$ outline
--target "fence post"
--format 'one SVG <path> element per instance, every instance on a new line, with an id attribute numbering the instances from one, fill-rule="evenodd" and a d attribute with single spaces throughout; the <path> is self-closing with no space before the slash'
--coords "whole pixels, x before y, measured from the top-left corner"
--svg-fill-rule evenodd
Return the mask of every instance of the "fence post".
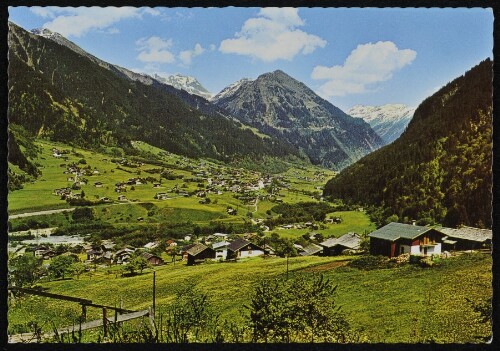
<path id="1" fill-rule="evenodd" d="M 108 333 L 107 316 L 107 308 L 105 307 L 104 306 L 102 310 L 103 314 L 103 326 L 104 338 L 106 338 Z"/>
<path id="2" fill-rule="evenodd" d="M 85 321 L 86 319 L 86 314 L 87 310 L 86 312 L 87 309 L 85 304 L 80 305 L 82 306 L 82 321 Z"/>

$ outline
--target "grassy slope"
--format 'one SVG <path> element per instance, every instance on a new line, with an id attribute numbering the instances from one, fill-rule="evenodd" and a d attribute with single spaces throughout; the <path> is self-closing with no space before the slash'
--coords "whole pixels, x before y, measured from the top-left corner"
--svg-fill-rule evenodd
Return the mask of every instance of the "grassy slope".
<path id="1" fill-rule="evenodd" d="M 489 336 L 487 325 L 472 322 L 476 317 L 464 297 L 479 301 L 491 296 L 491 257 L 487 255 L 465 255 L 447 261 L 442 266 L 428 269 L 408 265 L 399 268 L 362 271 L 345 267 L 331 269 L 332 263 L 346 258 L 299 257 L 290 259 L 290 270 L 308 273 L 323 272 L 338 285 L 338 301 L 355 327 L 363 330 L 370 342 L 420 342 L 433 340 L 439 342 L 474 342 L 474 336 Z M 157 305 L 161 308 L 170 302 L 177 288 L 188 282 L 194 282 L 199 289 L 209 294 L 211 301 L 221 313 L 223 318 L 240 320 L 238 316 L 251 295 L 253 285 L 258 279 L 284 274 L 286 265 L 285 259 L 268 259 L 257 258 L 237 263 L 213 264 L 190 267 L 181 264 L 157 267 Z M 78 280 L 57 281 L 44 284 L 52 292 L 92 299 L 96 303 L 117 305 L 122 298 L 126 309 L 144 309 L 151 305 L 152 273 L 148 272 L 135 277 L 119 278 L 98 271 L 93 277 L 83 277 Z M 54 320 L 58 325 L 69 324 L 81 313 L 78 305 L 39 297 L 31 297 L 17 301 L 15 308 L 9 310 L 10 327 L 36 319 L 41 326 L 49 327 L 48 320 Z M 99 318 L 99 310 L 89 309 L 89 318 Z"/>
<path id="2" fill-rule="evenodd" d="M 232 192 L 225 192 L 221 195 L 209 194 L 212 203 L 207 205 L 199 204 L 200 198 L 195 197 L 183 198 L 171 193 L 172 199 L 160 201 L 153 198 L 157 192 L 167 192 L 175 186 L 187 185 L 186 191 L 194 191 L 198 189 L 197 184 L 192 182 L 186 183 L 180 179 L 172 180 L 163 179 L 161 188 L 154 189 L 151 184 L 135 185 L 133 192 L 129 186 L 125 195 L 128 199 L 153 204 L 155 211 L 149 217 L 147 208 L 139 203 L 111 204 L 96 207 L 96 214 L 103 220 L 115 225 L 137 224 L 137 217 L 144 217 L 142 224 L 167 222 L 185 222 L 190 221 L 196 224 L 207 224 L 211 221 L 218 220 L 225 222 L 244 222 L 247 212 L 252 212 L 253 218 L 267 218 L 266 212 L 276 204 L 267 200 L 259 201 L 256 212 L 254 206 L 249 206 L 234 198 Z M 136 168 L 120 166 L 120 170 L 111 160 L 111 156 L 78 148 L 73 149 L 83 156 L 67 153 L 68 161 L 52 157 L 52 147 L 64 150 L 72 150 L 70 146 L 45 140 L 37 140 L 36 144 L 41 147 L 41 153 L 36 160 L 42 167 L 42 176 L 32 183 L 25 184 L 23 189 L 9 193 L 9 210 L 11 214 L 41 210 L 70 207 L 53 193 L 54 189 L 72 185 L 66 179 L 73 175 L 62 173 L 67 168 L 59 166 L 84 159 L 88 165 L 99 170 L 99 174 L 86 177 L 89 184 L 80 186 L 88 199 L 94 200 L 103 196 L 116 201 L 118 195 L 114 190 L 114 184 L 136 176 L 145 177 L 151 176 L 159 180 L 159 173 L 150 174 L 145 170 L 158 169 L 163 167 L 146 163 Z M 334 172 L 311 166 L 290 169 L 281 175 L 291 183 L 291 190 L 282 189 L 279 196 L 284 202 L 293 203 L 301 201 L 316 201 L 309 196 L 297 191 L 317 191 Z M 134 142 L 134 147 L 142 151 L 161 157 L 173 174 L 191 178 L 194 174 L 178 167 L 189 165 L 198 167 L 202 163 L 218 167 L 228 172 L 233 172 L 233 168 L 207 161 L 193 160 L 169 153 L 143 142 Z M 365 214 L 358 212 L 331 213 L 331 216 L 341 215 L 345 221 L 341 224 L 326 224 L 327 229 L 319 231 L 326 236 L 338 236 L 350 231 L 362 233 L 366 230 L 374 229 Z M 279 230 L 280 235 L 288 237 L 299 237 L 310 230 Z M 254 179 L 259 176 L 258 172 L 240 170 L 244 175 L 243 179 Z M 231 206 L 239 211 L 237 216 L 227 216 L 226 211 L 227 206 Z M 105 185 L 101 188 L 96 188 L 93 184 L 99 180 Z"/>

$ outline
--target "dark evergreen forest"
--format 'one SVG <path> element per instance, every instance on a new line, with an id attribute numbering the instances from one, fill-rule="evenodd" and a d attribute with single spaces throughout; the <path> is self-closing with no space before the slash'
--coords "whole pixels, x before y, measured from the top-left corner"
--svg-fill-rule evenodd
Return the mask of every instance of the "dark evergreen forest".
<path id="1" fill-rule="evenodd" d="M 347 168 L 336 177 L 328 182 L 324 190 L 325 195 L 361 204 L 381 206 L 385 216 L 391 216 L 400 220 L 421 219 L 428 223 L 435 222 L 450 226 L 466 225 L 491 228 L 492 191 L 492 61 L 487 59 L 422 102 L 404 133 L 393 143 L 369 155 Z"/>

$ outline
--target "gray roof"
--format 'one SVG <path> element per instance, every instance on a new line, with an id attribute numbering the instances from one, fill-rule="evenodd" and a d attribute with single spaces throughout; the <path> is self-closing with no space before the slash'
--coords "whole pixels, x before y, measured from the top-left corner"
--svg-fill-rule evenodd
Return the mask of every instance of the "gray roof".
<path id="1" fill-rule="evenodd" d="M 302 252 L 299 254 L 305 256 L 309 255 L 313 255 L 322 251 L 323 248 L 320 246 L 313 243 L 310 244 L 304 247 L 304 252 Z"/>
<path id="2" fill-rule="evenodd" d="M 195 256 L 207 249 L 208 249 L 212 250 L 210 248 L 202 244 L 196 244 L 187 250 L 186 251 L 188 254 L 189 255 Z"/>
<path id="3" fill-rule="evenodd" d="M 456 229 L 453 228 L 441 227 L 435 229 L 447 235 L 449 239 L 459 239 L 479 242 L 483 242 L 487 240 L 492 240 L 492 230 L 469 227 L 464 226 L 464 227 Z"/>
<path id="4" fill-rule="evenodd" d="M 212 244 L 212 248 L 215 249 L 221 248 L 229 245 L 231 243 L 227 241 L 220 241 L 222 242 L 217 242 Z"/>
<path id="5" fill-rule="evenodd" d="M 339 245 L 352 249 L 358 249 L 361 241 L 361 237 L 357 234 L 352 232 L 346 234 L 342 236 L 337 239 L 337 245 Z"/>
<path id="6" fill-rule="evenodd" d="M 320 243 L 321 246 L 329 248 L 335 246 L 337 243 L 337 238 L 330 238 Z"/>
<path id="7" fill-rule="evenodd" d="M 414 239 L 426 232 L 432 229 L 428 227 L 392 222 L 368 235 L 371 237 L 385 240 L 394 241 L 400 238 L 410 239 Z"/>

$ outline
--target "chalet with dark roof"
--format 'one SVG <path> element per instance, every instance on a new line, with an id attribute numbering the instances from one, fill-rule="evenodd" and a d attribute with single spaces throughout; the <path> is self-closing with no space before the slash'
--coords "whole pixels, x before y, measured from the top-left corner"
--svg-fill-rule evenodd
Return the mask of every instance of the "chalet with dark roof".
<path id="1" fill-rule="evenodd" d="M 161 265 L 164 263 L 163 259 L 158 256 L 147 252 L 144 252 L 140 255 L 147 260 L 150 265 L 156 266 Z"/>
<path id="2" fill-rule="evenodd" d="M 215 252 L 213 249 L 202 244 L 196 244 L 186 250 L 187 258 L 187 265 L 193 265 L 199 263 L 201 263 L 208 259 L 215 259 Z"/>
<path id="3" fill-rule="evenodd" d="M 428 256 L 441 253 L 442 241 L 445 234 L 435 229 L 429 227 L 391 222 L 385 226 L 369 234 L 370 240 L 370 254 L 375 255 L 380 255 L 394 257 L 407 253 L 414 255 L 419 255 Z"/>
<path id="4" fill-rule="evenodd" d="M 233 241 L 228 245 L 227 250 L 227 259 L 235 259 L 253 257 L 264 255 L 264 249 L 244 239 L 239 238 Z"/>

